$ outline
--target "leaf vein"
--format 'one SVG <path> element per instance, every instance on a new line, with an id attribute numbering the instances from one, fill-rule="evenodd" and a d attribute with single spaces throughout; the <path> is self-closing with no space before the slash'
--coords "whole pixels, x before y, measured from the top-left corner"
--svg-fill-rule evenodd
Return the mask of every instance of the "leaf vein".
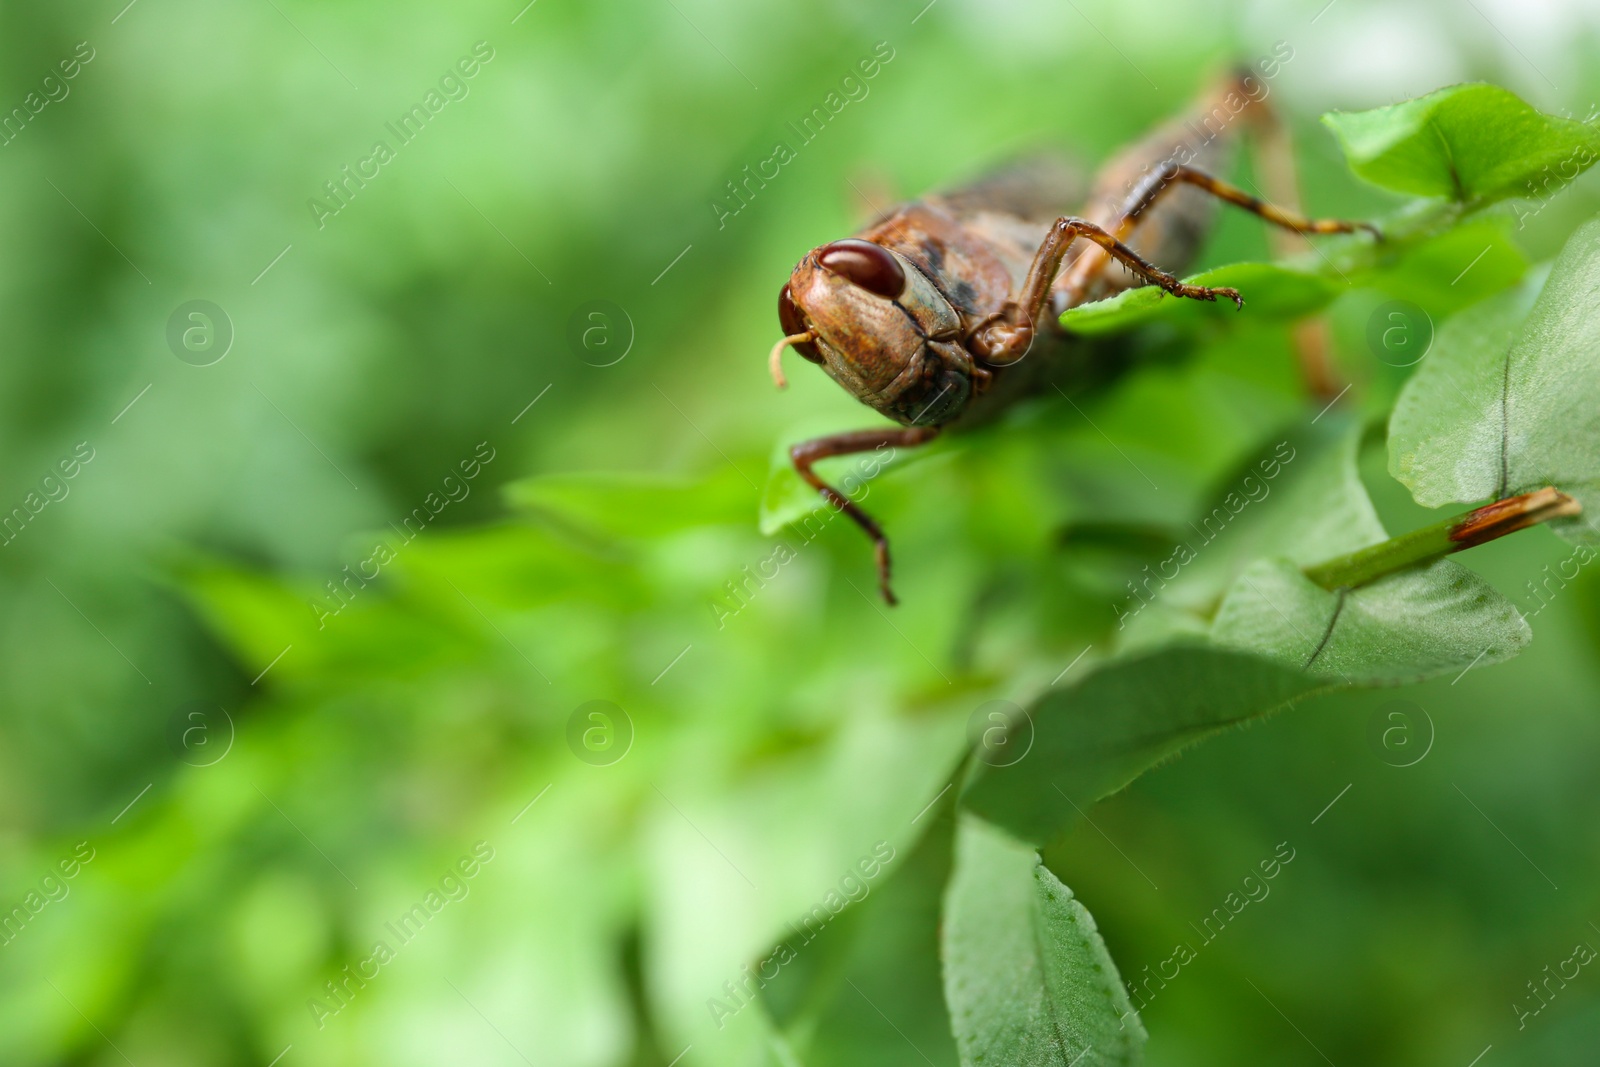
<path id="1" fill-rule="evenodd" d="M 1341 587 L 1335 592 L 1336 600 L 1334 609 L 1320 641 L 1301 669 L 1309 670 L 1328 645 L 1341 614 L 1349 591 L 1347 587 Z"/>

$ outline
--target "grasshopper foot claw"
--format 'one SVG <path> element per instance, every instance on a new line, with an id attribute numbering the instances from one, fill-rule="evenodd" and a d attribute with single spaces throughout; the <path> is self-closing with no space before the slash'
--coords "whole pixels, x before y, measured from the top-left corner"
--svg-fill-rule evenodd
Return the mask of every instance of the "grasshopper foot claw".
<path id="1" fill-rule="evenodd" d="M 875 542 L 875 559 L 878 575 L 880 592 L 887 606 L 893 607 L 898 605 L 898 600 L 892 590 L 890 577 L 891 571 L 891 564 L 887 539 L 880 536 Z"/>
<path id="2" fill-rule="evenodd" d="M 1233 301 L 1238 309 L 1242 309 L 1243 305 L 1242 297 L 1238 290 L 1228 287 L 1217 287 L 1213 288 L 1183 285 L 1179 284 L 1173 291 L 1175 295 L 1186 298 L 1214 302 L 1220 297 L 1226 298 Z"/>

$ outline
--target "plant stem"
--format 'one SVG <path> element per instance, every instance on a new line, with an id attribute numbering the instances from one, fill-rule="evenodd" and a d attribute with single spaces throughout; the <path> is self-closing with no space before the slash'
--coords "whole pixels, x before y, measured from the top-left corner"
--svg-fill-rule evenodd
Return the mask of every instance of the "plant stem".
<path id="1" fill-rule="evenodd" d="M 1548 520 L 1577 515 L 1582 510 L 1577 501 L 1552 487 L 1548 487 L 1491 503 L 1467 513 L 1304 569 L 1307 578 L 1327 590 L 1356 587 L 1410 567 L 1417 566 Z"/>

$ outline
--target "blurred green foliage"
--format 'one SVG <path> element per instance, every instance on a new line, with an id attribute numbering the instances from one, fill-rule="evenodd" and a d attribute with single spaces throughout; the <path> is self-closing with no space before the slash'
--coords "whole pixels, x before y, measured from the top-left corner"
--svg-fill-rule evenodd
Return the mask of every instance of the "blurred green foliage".
<path id="1" fill-rule="evenodd" d="M 800 254 L 857 226 L 885 187 L 912 195 L 1038 145 L 1066 145 L 1091 163 L 1177 108 L 1224 61 L 1293 47 L 1273 90 L 1295 124 L 1308 205 L 1319 214 L 1379 216 L 1398 201 L 1349 177 L 1318 112 L 1374 106 L 1471 77 L 1507 84 L 1546 110 L 1586 115 L 1600 90 L 1593 19 L 1576 4 L 1541 24 L 1439 4 L 1142 5 L 735 3 L 237 4 L 111 3 L 3 7 L 1 104 L 33 115 L 0 150 L 1 267 L 10 357 L 0 366 L 5 508 L 18 505 L 85 442 L 95 455 L 0 553 L 5 612 L 0 711 L 0 904 L 48 900 L 0 950 L 0 1063 L 270 1064 L 408 1064 L 745 1064 L 775 1056 L 755 1007 L 716 1027 L 706 1003 L 881 839 L 931 869 L 950 857 L 912 848 L 985 700 L 1033 697 L 1114 626 L 1113 605 L 1147 558 L 1120 537 L 1064 553 L 1095 529 L 1169 530 L 1187 520 L 1265 440 L 1309 414 L 1281 325 L 1252 323 L 1183 340 L 1153 328 L 1141 371 L 1080 405 L 1047 402 L 873 481 L 870 505 L 895 532 L 902 609 L 879 609 L 859 532 L 831 523 L 739 604 L 728 593 L 774 552 L 755 524 L 772 444 L 815 426 L 866 426 L 874 417 L 815 373 L 774 394 L 760 357 L 776 337 L 775 294 Z M 1531 593 L 1571 550 L 1542 529 L 1475 550 L 1466 562 L 1534 618 L 1534 643 L 1512 662 L 1404 691 L 1325 696 L 1149 773 L 1046 851 L 1047 864 L 1093 915 L 1130 983 L 1158 964 L 1282 840 L 1297 860 L 1143 1010 L 1153 1065 L 1313 1062 L 1463 1065 L 1492 1043 L 1494 1063 L 1583 1064 L 1600 1033 L 1600 1002 L 1586 973 L 1519 1029 L 1528 986 L 1594 932 L 1599 591 L 1592 573 Z M 1509 281 L 1600 208 L 1595 178 L 1513 205 L 1473 271 Z M 308 205 L 480 41 L 494 58 L 322 228 Z M 896 58 L 733 219 L 713 204 L 882 40 Z M 1356 287 L 1328 309 L 1353 408 L 1384 412 L 1410 372 L 1373 358 L 1365 326 L 1391 291 Z M 494 858 L 324 1024 L 307 1004 L 358 962 L 482 840 Z M 225 359 L 197 368 L 168 348 L 168 318 L 196 298 L 221 306 L 235 334 Z M 566 740 L 572 711 L 599 698 L 626 709 L 632 746 L 610 766 L 580 761 Z M 634 343 L 622 362 L 598 368 L 567 343 L 575 310 L 600 298 L 624 309 Z M 1403 698 L 1437 730 L 1426 759 L 1395 768 L 1370 731 Z M 1427 522 L 1370 446 L 1361 473 L 1389 530 Z M 884 1014 L 838 1003 L 876 1062 L 923 1062 Z M 412 541 L 391 527 L 439 497 L 484 441 L 496 456 Z M 929 977 L 879 973 L 864 987 L 906 1030 Z M 1254 219 L 1224 218 L 1205 265 L 1261 256 L 1266 244 Z M 396 557 L 319 628 L 316 610 L 383 539 Z M 1405 296 L 1444 318 L 1473 249 Z M 95 56 L 36 114 L 26 100 L 86 40 Z M 885 884 L 878 899 L 928 903 Z"/>

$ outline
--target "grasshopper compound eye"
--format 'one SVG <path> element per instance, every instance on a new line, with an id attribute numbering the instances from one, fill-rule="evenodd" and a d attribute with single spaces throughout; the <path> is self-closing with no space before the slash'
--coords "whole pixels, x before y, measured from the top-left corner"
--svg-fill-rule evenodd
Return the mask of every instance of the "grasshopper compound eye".
<path id="1" fill-rule="evenodd" d="M 895 257 L 880 245 L 860 239 L 846 239 L 831 243 L 820 250 L 818 260 L 822 267 L 864 289 L 887 299 L 898 299 L 905 290 L 906 280 L 902 267 Z"/>

